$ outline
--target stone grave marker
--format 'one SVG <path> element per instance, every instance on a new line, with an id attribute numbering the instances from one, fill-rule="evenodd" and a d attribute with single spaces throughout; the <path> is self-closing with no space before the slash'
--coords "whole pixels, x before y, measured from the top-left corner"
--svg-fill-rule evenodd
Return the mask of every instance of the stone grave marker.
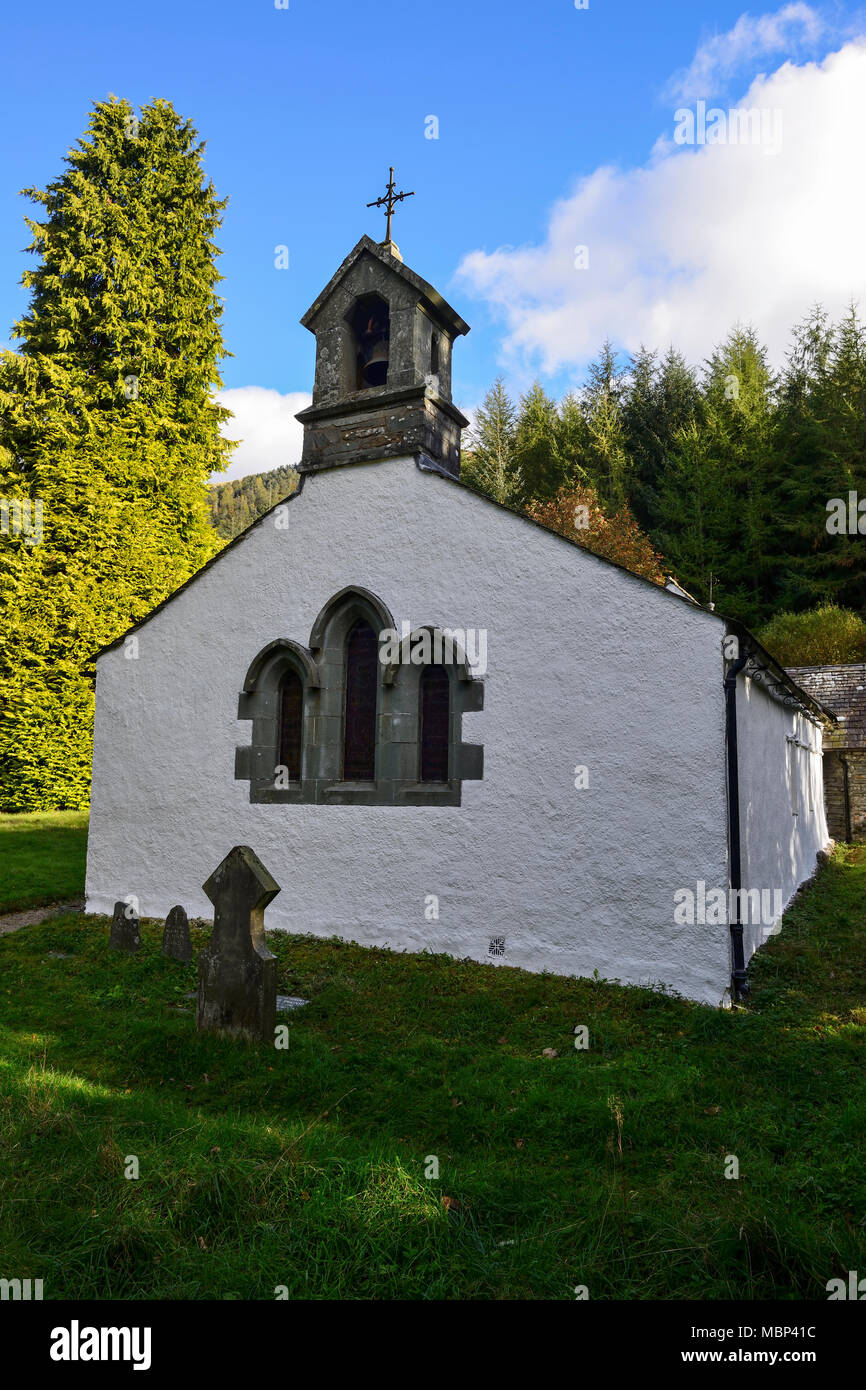
<path id="1" fill-rule="evenodd" d="M 139 925 L 139 918 L 127 902 L 119 901 L 115 903 L 110 932 L 110 947 L 127 951 L 131 954 L 137 952 L 141 944 Z"/>
<path id="2" fill-rule="evenodd" d="M 182 906 L 178 905 L 171 909 L 166 919 L 161 952 L 166 956 L 186 964 L 192 961 L 192 951 L 189 922 L 186 912 Z"/>
<path id="3" fill-rule="evenodd" d="M 255 854 L 248 846 L 235 846 L 202 887 L 214 906 L 214 927 L 210 944 L 198 956 L 197 1030 L 220 1033 L 248 1041 L 273 1042 L 276 1010 L 276 960 L 264 942 L 264 909 L 281 889 Z"/>

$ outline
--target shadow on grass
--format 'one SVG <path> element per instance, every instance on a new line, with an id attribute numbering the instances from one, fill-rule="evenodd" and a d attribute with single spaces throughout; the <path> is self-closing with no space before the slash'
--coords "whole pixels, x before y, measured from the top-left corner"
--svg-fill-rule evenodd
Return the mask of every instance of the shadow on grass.
<path id="1" fill-rule="evenodd" d="M 42 1277 L 47 1297 L 271 1298 L 280 1286 L 293 1298 L 572 1298 L 579 1283 L 595 1298 L 824 1298 L 826 1281 L 862 1261 L 864 1190 L 860 1147 L 865 1118 L 863 916 L 866 854 L 844 848 L 786 917 L 784 929 L 756 958 L 751 1006 L 727 1013 L 647 990 L 272 933 L 280 991 L 312 1000 L 305 1009 L 280 1017 L 289 1026 L 289 1050 L 248 1047 L 195 1033 L 195 971 L 160 957 L 161 924 L 144 921 L 138 958 L 108 950 L 108 919 L 65 916 L 0 940 L 0 1223 L 8 1277 Z M 573 1048 L 578 1022 L 589 1028 L 589 1050 Z M 740 1178 L 724 1177 L 734 1156 Z M 208 936 L 193 930 L 196 950 Z"/>

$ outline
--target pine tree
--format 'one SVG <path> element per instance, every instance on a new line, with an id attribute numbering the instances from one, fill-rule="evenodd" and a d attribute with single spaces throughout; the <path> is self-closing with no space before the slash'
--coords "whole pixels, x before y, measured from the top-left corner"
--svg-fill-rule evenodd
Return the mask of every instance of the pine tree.
<path id="1" fill-rule="evenodd" d="M 700 392 L 695 376 L 681 355 L 671 346 L 659 364 L 657 352 L 641 347 L 631 360 L 628 384 L 623 400 L 623 418 L 626 450 L 632 461 L 632 480 L 631 502 L 640 524 L 649 530 L 659 525 L 659 490 L 667 455 L 678 432 L 689 425 L 698 415 L 701 401 Z"/>
<path id="2" fill-rule="evenodd" d="M 866 497 L 866 331 L 852 305 L 838 325 L 828 326 L 827 315 L 819 306 L 797 327 L 782 386 L 782 398 L 777 425 L 777 451 L 781 460 L 782 545 L 779 605 L 795 611 L 829 602 L 857 608 L 866 608 L 866 556 L 862 534 L 828 530 L 828 503 L 835 499 L 847 504 L 850 491 Z"/>
<path id="3" fill-rule="evenodd" d="M 476 413 L 461 464 L 462 479 L 499 502 L 507 504 L 513 501 L 517 488 L 515 457 L 515 409 L 500 376 L 485 396 L 482 404 Z"/>
<path id="4" fill-rule="evenodd" d="M 766 362 L 766 354 L 751 328 L 733 330 L 707 363 L 700 412 L 677 432 L 667 453 L 659 493 L 660 525 L 651 532 L 652 541 L 665 553 L 683 583 L 705 601 L 712 596 L 726 614 L 754 624 L 769 616 L 768 594 L 770 565 L 767 559 L 774 519 L 771 500 L 774 465 L 772 429 L 773 381 Z"/>
<path id="5" fill-rule="evenodd" d="M 776 384 L 767 364 L 767 354 L 752 328 L 734 329 L 709 362 L 705 390 L 708 424 L 714 435 L 727 487 L 726 506 L 721 521 L 727 540 L 728 554 L 722 575 L 719 599 L 730 613 L 753 625 L 769 617 L 768 596 L 773 584 L 772 550 L 776 543 L 778 520 L 773 506 L 776 466 L 773 450 L 773 416 Z"/>
<path id="6" fill-rule="evenodd" d="M 204 180 L 195 130 L 164 101 L 156 101 L 137 119 L 129 102 L 112 100 L 95 105 L 85 137 L 66 156 L 66 170 L 44 190 L 24 190 L 45 212 L 45 221 L 27 220 L 38 265 L 23 276 L 31 292 L 29 309 L 14 329 L 22 347 L 0 360 L 0 438 L 4 447 L 3 495 L 42 500 L 44 535 L 37 545 L 19 537 L 4 548 L 0 572 L 0 600 L 5 618 L 0 639 L 0 807 L 15 810 L 84 806 L 88 800 L 92 720 L 92 662 L 95 653 L 189 577 L 220 545 L 208 517 L 207 478 L 223 468 L 231 446 L 219 432 L 230 413 L 214 403 L 223 348 L 213 239 L 225 205 Z"/>
<path id="7" fill-rule="evenodd" d="M 514 500 L 524 508 L 534 501 L 545 501 L 555 496 L 566 480 L 567 469 L 559 448 L 560 424 L 556 403 L 537 382 L 522 396 L 515 432 L 514 455 L 517 477 Z"/>
<path id="8" fill-rule="evenodd" d="M 725 569 L 727 561 L 727 536 L 724 524 L 726 513 L 726 482 L 716 448 L 704 428 L 694 420 L 678 432 L 666 456 L 659 491 L 659 509 L 662 523 L 651 535 L 652 543 L 662 550 L 680 582 L 703 602 L 718 598 L 713 586 Z"/>
<path id="9" fill-rule="evenodd" d="M 558 451 L 565 473 L 565 486 L 587 486 L 588 482 L 585 462 L 589 449 L 589 430 L 579 396 L 574 392 L 568 392 L 559 404 L 558 441 Z"/>
<path id="10" fill-rule="evenodd" d="M 614 510 L 626 504 L 633 487 L 632 462 L 627 448 L 623 412 L 624 380 L 612 344 L 607 339 L 602 346 L 599 356 L 589 365 L 587 382 L 581 400 L 587 433 L 583 465 L 590 481 L 597 491 L 603 505 Z"/>

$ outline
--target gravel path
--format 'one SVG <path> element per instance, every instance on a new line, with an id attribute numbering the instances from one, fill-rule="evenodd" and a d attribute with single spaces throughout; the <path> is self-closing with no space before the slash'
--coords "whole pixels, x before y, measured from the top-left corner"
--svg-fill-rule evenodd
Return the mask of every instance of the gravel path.
<path id="1" fill-rule="evenodd" d="M 78 900 L 69 902 L 45 906 L 21 911 L 0 916 L 0 935 L 6 934 L 27 926 L 37 924 L 52 917 L 73 911 L 82 911 L 84 907 L 84 901 Z"/>

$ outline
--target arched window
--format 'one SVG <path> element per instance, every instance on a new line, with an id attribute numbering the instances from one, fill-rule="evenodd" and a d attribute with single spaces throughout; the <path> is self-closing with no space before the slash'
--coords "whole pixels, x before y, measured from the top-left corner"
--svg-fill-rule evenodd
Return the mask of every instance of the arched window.
<path id="1" fill-rule="evenodd" d="M 278 751 L 279 765 L 287 769 L 289 781 L 301 781 L 303 709 L 303 684 L 297 672 L 292 669 L 288 669 L 282 679 L 279 692 L 279 746 Z"/>
<path id="2" fill-rule="evenodd" d="M 450 707 L 450 681 L 446 669 L 441 665 L 427 665 L 423 671 L 420 684 L 420 782 L 447 782 L 449 775 Z"/>
<path id="3" fill-rule="evenodd" d="M 251 746 L 236 749 L 235 778 L 250 782 L 250 801 L 257 803 L 299 803 L 310 798 L 309 778 L 317 776 L 316 749 L 311 739 L 314 718 L 319 714 L 321 679 L 318 665 L 307 649 L 290 638 L 277 638 L 270 642 L 257 654 L 248 668 L 238 703 L 238 718 L 252 720 Z"/>
<path id="4" fill-rule="evenodd" d="M 275 638 L 260 650 L 249 665 L 238 701 L 238 718 L 253 723 L 249 745 L 236 748 L 235 779 L 249 782 L 251 802 L 267 805 L 372 806 L 461 806 L 464 781 L 483 781 L 483 746 L 462 741 L 462 716 L 483 710 L 485 686 L 466 665 L 461 634 L 427 625 L 398 639 L 396 621 L 384 602 L 362 587 L 349 586 L 328 600 L 313 623 L 307 647 L 288 637 Z"/>
<path id="5" fill-rule="evenodd" d="M 343 774 L 344 781 L 375 781 L 375 768 L 377 697 L 379 674 L 378 644 L 376 634 L 367 622 L 360 620 L 351 628 L 346 641 L 346 663 Z"/>

